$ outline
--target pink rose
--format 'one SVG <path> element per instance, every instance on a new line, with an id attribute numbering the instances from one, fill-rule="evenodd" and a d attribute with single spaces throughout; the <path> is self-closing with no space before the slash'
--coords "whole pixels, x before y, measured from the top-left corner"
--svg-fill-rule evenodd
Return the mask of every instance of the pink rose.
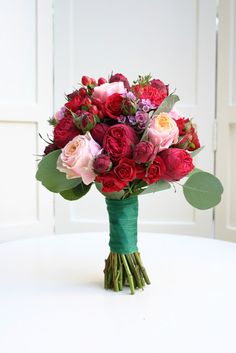
<path id="1" fill-rule="evenodd" d="M 96 176 L 93 170 L 93 160 L 98 153 L 100 152 L 101 148 L 93 139 L 89 132 L 84 135 L 78 135 L 65 146 L 62 150 L 57 162 L 57 169 L 62 172 L 66 173 L 67 180 L 69 179 L 81 177 L 85 185 L 87 185 L 94 181 Z"/>
<path id="2" fill-rule="evenodd" d="M 91 96 L 95 99 L 99 99 L 101 102 L 105 102 L 107 98 L 108 97 L 115 93 L 117 93 L 122 94 L 126 92 L 126 90 L 123 82 L 119 81 L 120 82 L 106 83 L 105 83 L 99 86 L 94 87 L 93 96 Z"/>
<path id="3" fill-rule="evenodd" d="M 178 127 L 174 119 L 167 113 L 161 113 L 158 115 L 153 116 L 151 122 L 150 127 L 148 130 L 148 140 L 154 144 L 157 148 L 158 153 L 159 152 L 163 150 L 168 148 L 171 144 L 176 144 L 178 141 L 179 132 Z"/>

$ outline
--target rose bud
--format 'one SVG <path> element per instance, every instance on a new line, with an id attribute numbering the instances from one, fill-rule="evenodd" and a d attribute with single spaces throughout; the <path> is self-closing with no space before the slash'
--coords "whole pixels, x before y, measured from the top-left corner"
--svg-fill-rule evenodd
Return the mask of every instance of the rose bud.
<path id="1" fill-rule="evenodd" d="M 96 86 L 97 84 L 96 80 L 92 78 L 91 77 L 91 81 L 90 85 Z"/>
<path id="2" fill-rule="evenodd" d="M 87 95 L 87 91 L 86 88 L 82 87 L 81 87 L 78 92 L 81 97 L 85 97 Z"/>
<path id="3" fill-rule="evenodd" d="M 46 155 L 53 151 L 57 150 L 59 148 L 53 143 L 48 145 L 47 145 L 44 150 L 44 155 Z"/>
<path id="4" fill-rule="evenodd" d="M 99 119 L 102 120 L 103 120 L 105 115 L 104 115 L 103 111 L 99 111 L 98 114 Z"/>
<path id="5" fill-rule="evenodd" d="M 101 77 L 98 79 L 98 86 L 103 85 L 101 84 L 107 83 L 107 80 L 105 78 Z"/>
<path id="6" fill-rule="evenodd" d="M 110 127 L 106 124 L 104 123 L 100 123 L 96 125 L 90 132 L 93 138 L 98 144 L 102 146 L 103 144 L 103 139 L 106 132 L 109 128 Z"/>
<path id="7" fill-rule="evenodd" d="M 121 82 L 120 81 L 124 83 L 124 87 L 127 89 L 131 88 L 130 87 L 129 81 L 128 80 L 125 76 L 120 73 L 117 73 L 113 75 L 110 78 L 109 83 L 117 82 Z"/>
<path id="8" fill-rule="evenodd" d="M 92 102 L 90 98 L 86 96 L 83 100 L 82 103 L 82 105 L 87 106 L 87 107 L 92 105 Z"/>
<path id="9" fill-rule="evenodd" d="M 91 84 L 92 83 L 92 79 L 90 77 L 86 76 L 82 76 L 82 77 L 81 81 L 84 86 L 87 86 Z"/>
<path id="10" fill-rule="evenodd" d="M 134 151 L 134 160 L 138 163 L 146 163 L 151 161 L 154 160 L 155 157 L 157 152 L 157 148 L 150 142 L 146 141 L 141 141 L 135 146 Z"/>
<path id="11" fill-rule="evenodd" d="M 99 154 L 95 159 L 93 163 L 93 168 L 96 174 L 102 174 L 108 172 L 112 167 L 112 163 L 109 156 L 103 154 Z"/>
<path id="12" fill-rule="evenodd" d="M 174 148 L 170 148 L 161 152 L 159 155 L 163 160 L 166 166 L 166 170 L 163 176 L 161 177 L 165 180 L 170 181 L 177 181 L 188 175 L 193 169 L 194 167 L 191 155 L 186 151 L 182 149 Z"/>
<path id="13" fill-rule="evenodd" d="M 67 100 L 69 101 L 73 99 L 75 97 L 80 95 L 78 90 L 76 90 L 71 93 L 67 95 L 66 96 Z"/>
<path id="14" fill-rule="evenodd" d="M 95 105 L 100 109 L 102 109 L 102 107 L 103 105 L 101 100 L 97 98 L 93 98 L 92 100 L 92 104 Z"/>
<path id="15" fill-rule="evenodd" d="M 131 116 L 135 115 L 137 110 L 136 105 L 135 103 L 128 99 L 123 99 L 121 105 L 121 109 L 123 114 L 127 116 Z"/>
<path id="16" fill-rule="evenodd" d="M 89 109 L 89 112 L 95 115 L 98 115 L 98 111 L 99 113 L 98 109 L 96 105 L 92 105 Z"/>
<path id="17" fill-rule="evenodd" d="M 82 116 L 81 114 L 80 127 L 83 133 L 89 131 L 94 128 L 97 122 L 95 117 L 94 116 L 94 115 L 89 112 L 83 112 Z"/>

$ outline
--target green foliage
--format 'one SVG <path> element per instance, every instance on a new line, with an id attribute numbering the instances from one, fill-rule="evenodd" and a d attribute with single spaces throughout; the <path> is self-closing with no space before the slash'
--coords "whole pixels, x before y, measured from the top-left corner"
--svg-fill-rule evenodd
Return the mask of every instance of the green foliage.
<path id="1" fill-rule="evenodd" d="M 150 185 L 145 189 L 144 190 L 141 194 L 142 195 L 150 193 L 153 193 L 168 189 L 172 186 L 171 185 L 169 182 L 162 180 L 161 180 L 157 181 L 157 182 Z"/>
<path id="2" fill-rule="evenodd" d="M 102 184 L 100 183 L 95 183 L 95 185 L 99 192 L 107 198 L 110 199 L 114 199 L 118 200 L 122 199 L 123 196 L 125 192 L 123 191 L 125 190 L 122 190 L 118 192 L 102 192 Z"/>
<path id="3" fill-rule="evenodd" d="M 195 157 L 197 155 L 199 155 L 197 154 L 203 150 L 205 146 L 201 146 L 201 147 L 191 152 L 189 152 L 192 157 Z"/>
<path id="4" fill-rule="evenodd" d="M 42 158 L 38 165 L 38 170 L 36 174 L 36 179 L 42 182 L 43 186 L 45 186 L 48 190 L 52 192 L 57 193 L 73 188 L 82 182 L 82 178 L 70 179 L 66 179 L 66 174 L 61 172 L 56 168 L 57 164 L 57 160 L 62 150 L 57 150 L 50 153 Z"/>
<path id="5" fill-rule="evenodd" d="M 163 112 L 165 112 L 167 113 L 171 111 L 177 101 L 178 102 L 180 100 L 178 96 L 172 93 L 168 96 L 167 96 L 156 110 L 153 115 L 157 115 Z"/>
<path id="6" fill-rule="evenodd" d="M 82 182 L 81 183 L 72 189 L 68 190 L 63 190 L 65 191 L 60 192 L 60 195 L 65 199 L 69 201 L 72 201 L 77 200 L 81 198 L 87 194 L 90 189 L 92 184 L 86 185 Z"/>
<path id="7" fill-rule="evenodd" d="M 183 192 L 186 199 L 193 207 L 203 210 L 211 208 L 215 206 L 219 203 L 221 199 L 221 195 L 223 191 L 223 187 L 221 183 L 218 178 L 213 175 L 209 173 L 200 171 L 195 173 L 190 176 L 183 186 Z"/>

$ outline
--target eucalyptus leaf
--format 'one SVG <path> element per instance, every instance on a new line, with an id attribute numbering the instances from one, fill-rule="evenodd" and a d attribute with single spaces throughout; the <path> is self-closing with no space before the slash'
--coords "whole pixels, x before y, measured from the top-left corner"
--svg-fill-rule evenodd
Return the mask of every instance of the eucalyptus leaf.
<path id="1" fill-rule="evenodd" d="M 215 206 L 219 203 L 221 199 L 221 195 L 223 192 L 223 187 L 219 179 L 213 175 L 209 173 L 205 172 L 198 172 L 190 176 L 183 186 L 183 192 L 186 199 L 193 207 L 203 210 L 211 208 Z"/>
<path id="2" fill-rule="evenodd" d="M 190 153 L 192 157 L 194 157 L 205 148 L 205 146 L 201 146 L 201 147 L 191 152 L 188 153 Z"/>
<path id="3" fill-rule="evenodd" d="M 57 193 L 73 188 L 82 182 L 81 178 L 70 179 L 66 179 L 66 174 L 60 171 L 56 168 L 57 164 L 57 160 L 60 154 L 61 154 L 61 150 L 56 150 L 43 157 L 41 161 L 39 162 L 36 177 L 37 180 L 42 182 L 43 186 L 45 186 L 48 190 L 52 192 Z"/>
<path id="4" fill-rule="evenodd" d="M 86 195 L 90 189 L 92 184 L 86 185 L 82 182 L 81 183 L 72 189 L 62 191 L 60 194 L 63 198 L 69 201 L 74 201 L 79 199 Z"/>
<path id="5" fill-rule="evenodd" d="M 122 190 L 118 192 L 103 192 L 102 189 L 102 184 L 100 183 L 95 183 L 95 185 L 99 192 L 104 196 L 110 199 L 113 199 L 120 200 L 123 196 L 125 192 Z"/>
<path id="6" fill-rule="evenodd" d="M 171 185 L 169 182 L 162 180 L 160 180 L 148 186 L 141 194 L 142 195 L 150 193 L 153 193 L 168 189 L 172 186 Z"/>
<path id="7" fill-rule="evenodd" d="M 167 113 L 171 111 L 176 102 L 178 102 L 180 100 L 178 96 L 172 93 L 170 95 L 166 97 L 154 113 L 153 115 L 157 115 L 163 112 L 165 112 Z"/>

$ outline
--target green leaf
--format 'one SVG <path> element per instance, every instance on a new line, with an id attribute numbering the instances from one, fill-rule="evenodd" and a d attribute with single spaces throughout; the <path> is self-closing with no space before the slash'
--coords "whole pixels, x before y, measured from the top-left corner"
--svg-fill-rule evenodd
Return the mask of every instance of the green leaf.
<path id="1" fill-rule="evenodd" d="M 66 179 L 66 174 L 59 171 L 56 167 L 58 158 L 61 153 L 61 150 L 56 150 L 43 157 L 43 159 L 39 162 L 37 171 L 36 175 L 36 179 L 42 182 L 43 185 L 50 191 L 56 193 L 73 188 L 82 182 L 82 178 L 70 179 Z"/>
<path id="2" fill-rule="evenodd" d="M 122 190 L 118 192 L 102 192 L 102 184 L 100 183 L 95 183 L 95 185 L 99 192 L 106 197 L 110 199 L 115 199 L 120 200 L 124 194 L 125 193 L 124 190 Z"/>
<path id="3" fill-rule="evenodd" d="M 192 157 L 194 157 L 205 148 L 205 146 L 201 146 L 201 147 L 191 152 L 188 153 L 190 153 Z"/>
<path id="4" fill-rule="evenodd" d="M 157 115 L 163 112 L 165 112 L 167 113 L 172 110 L 172 109 L 176 102 L 178 102 L 180 100 L 178 96 L 172 93 L 168 96 L 167 96 L 161 104 L 154 113 L 153 115 Z"/>
<path id="5" fill-rule="evenodd" d="M 219 179 L 213 175 L 209 173 L 205 172 L 197 172 L 190 176 L 189 178 L 183 186 L 183 192 L 186 199 L 193 207 L 203 210 L 211 208 L 215 206 L 219 203 L 221 199 L 221 195 L 223 191 L 223 187 Z"/>
<path id="6" fill-rule="evenodd" d="M 142 195 L 150 193 L 153 193 L 168 189 L 172 186 L 171 185 L 169 182 L 162 180 L 160 180 L 148 186 L 141 194 Z"/>
<path id="7" fill-rule="evenodd" d="M 85 185 L 82 181 L 81 183 L 72 189 L 68 190 L 63 190 L 65 191 L 60 192 L 60 195 L 65 199 L 69 201 L 72 201 L 77 200 L 81 198 L 87 194 L 91 187 L 92 183 L 88 185 Z"/>

